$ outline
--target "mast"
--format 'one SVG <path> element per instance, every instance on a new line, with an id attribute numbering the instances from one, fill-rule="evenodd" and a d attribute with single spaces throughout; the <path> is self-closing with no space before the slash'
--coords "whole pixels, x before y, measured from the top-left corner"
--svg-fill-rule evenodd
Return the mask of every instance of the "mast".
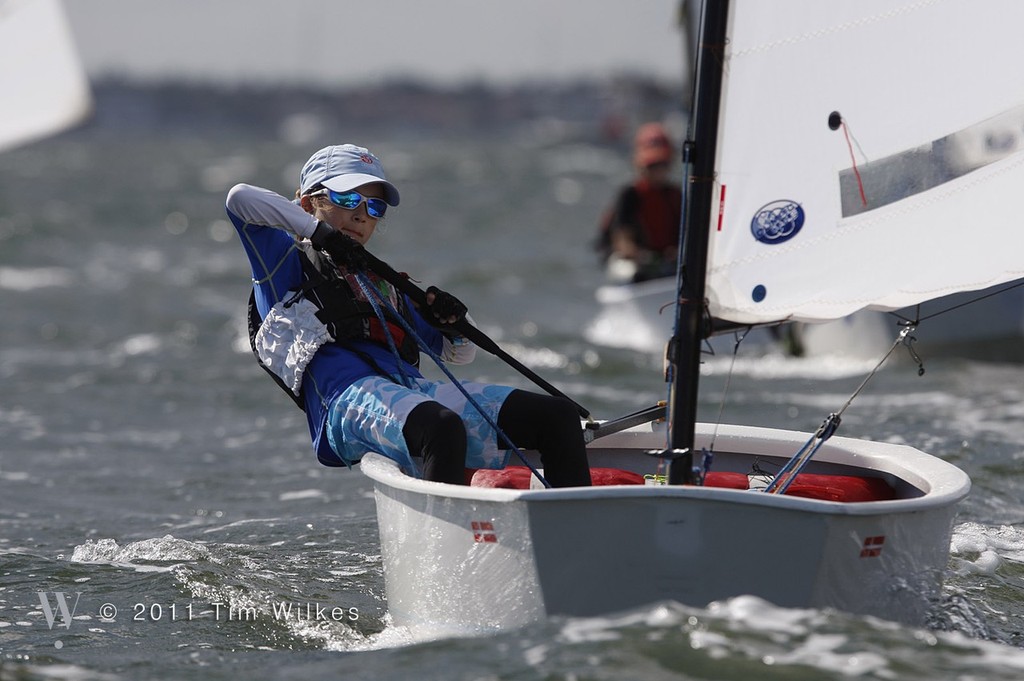
<path id="1" fill-rule="evenodd" d="M 669 464 L 669 484 L 700 484 L 700 477 L 694 469 L 694 449 L 699 371 L 703 341 L 706 336 L 704 308 L 709 232 L 714 201 L 714 175 L 729 0 L 707 0 L 704 6 L 699 45 L 696 50 L 697 59 L 689 140 L 684 145 L 684 165 L 687 169 L 686 185 L 687 199 L 683 219 L 680 261 L 682 268 L 677 278 L 678 292 L 674 335 L 669 344 L 670 385 L 668 418 L 669 438 L 667 454 L 674 457 Z"/>

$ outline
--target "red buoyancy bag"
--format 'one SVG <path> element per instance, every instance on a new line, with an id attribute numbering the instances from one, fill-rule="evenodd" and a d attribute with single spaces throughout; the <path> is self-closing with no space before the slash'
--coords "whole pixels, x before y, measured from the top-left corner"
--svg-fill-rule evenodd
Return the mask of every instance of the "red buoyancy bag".
<path id="1" fill-rule="evenodd" d="M 530 485 L 532 472 L 526 466 L 510 466 L 503 469 L 492 470 L 488 469 L 477 469 L 472 475 L 470 485 L 477 487 L 505 488 L 514 489 L 528 489 Z M 644 485 L 644 476 L 629 471 L 613 468 L 590 468 L 592 484 L 596 486 L 619 485 Z"/>
<path id="2" fill-rule="evenodd" d="M 786 491 L 787 495 L 830 501 L 855 502 L 889 500 L 895 497 L 894 490 L 881 478 L 856 476 L 809 474 L 803 473 L 798 475 Z M 532 472 L 526 466 L 510 466 L 499 470 L 480 469 L 471 473 L 467 469 L 467 477 L 471 477 L 471 485 L 477 487 L 529 489 Z M 644 476 L 629 471 L 613 468 L 591 468 L 592 484 L 596 486 L 615 485 L 644 485 Z M 711 471 L 705 476 L 705 486 L 749 490 L 749 478 L 744 473 Z"/>
<path id="3" fill-rule="evenodd" d="M 841 502 L 858 502 L 890 500 L 895 498 L 895 492 L 887 482 L 880 478 L 856 476 L 808 474 L 797 474 L 794 481 L 786 490 L 787 495 Z"/>
<path id="4" fill-rule="evenodd" d="M 529 468 L 522 466 L 509 466 L 503 469 L 478 469 L 473 472 L 470 485 L 476 487 L 519 489 L 528 489 L 530 485 L 530 478 L 532 474 Z"/>

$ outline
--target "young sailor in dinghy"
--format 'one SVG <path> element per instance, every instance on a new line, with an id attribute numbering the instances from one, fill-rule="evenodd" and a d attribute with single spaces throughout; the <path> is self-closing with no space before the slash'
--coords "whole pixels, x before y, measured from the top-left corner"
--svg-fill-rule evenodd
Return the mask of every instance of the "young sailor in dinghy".
<path id="1" fill-rule="evenodd" d="M 682 199 L 680 186 L 671 179 L 671 165 L 674 147 L 664 127 L 659 123 L 647 123 L 638 129 L 635 137 L 634 164 L 636 176 L 631 183 L 621 188 L 612 205 L 603 216 L 598 232 L 596 247 L 605 259 L 610 276 L 615 279 L 637 282 L 674 274 L 675 270 Z"/>
<path id="2" fill-rule="evenodd" d="M 546 480 L 554 487 L 590 485 L 590 477 L 579 416 L 571 400 L 495 385 L 467 382 L 461 385 L 489 417 L 485 418 L 454 384 L 427 380 L 419 371 L 420 339 L 431 353 L 448 363 L 459 364 L 473 360 L 476 348 L 451 326 L 466 318 L 466 307 L 457 298 L 432 286 L 427 290 L 425 311 L 367 268 L 363 248 L 388 208 L 399 205 L 399 191 L 386 178 L 379 160 L 365 148 L 348 144 L 325 147 L 311 156 L 300 172 L 300 186 L 294 202 L 272 191 L 244 184 L 233 186 L 226 199 L 227 212 L 238 232 L 252 268 L 253 290 L 250 300 L 250 340 L 258 360 L 306 413 L 314 448 L 321 463 L 331 466 L 352 465 L 372 450 L 394 459 L 407 471 L 433 481 L 464 484 L 467 468 L 503 468 L 511 455 L 500 443 L 489 418 L 516 446 L 540 451 Z"/>

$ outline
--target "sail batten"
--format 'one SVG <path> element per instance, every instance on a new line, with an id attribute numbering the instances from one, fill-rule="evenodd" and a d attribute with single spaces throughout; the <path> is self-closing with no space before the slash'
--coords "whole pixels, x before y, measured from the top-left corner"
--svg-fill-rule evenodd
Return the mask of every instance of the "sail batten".
<path id="1" fill-rule="evenodd" d="M 896 309 L 959 291 L 979 289 L 1024 277 L 1024 92 L 1024 81 L 1014 71 L 1024 60 L 1024 43 L 1016 34 L 1024 16 L 1024 3 L 996 0 L 979 5 L 962 0 L 938 0 L 895 3 L 889 0 L 759 2 L 738 0 L 732 6 L 715 179 L 727 189 L 721 213 L 711 216 L 707 295 L 712 316 L 746 325 L 784 319 L 826 322 L 866 308 Z"/>

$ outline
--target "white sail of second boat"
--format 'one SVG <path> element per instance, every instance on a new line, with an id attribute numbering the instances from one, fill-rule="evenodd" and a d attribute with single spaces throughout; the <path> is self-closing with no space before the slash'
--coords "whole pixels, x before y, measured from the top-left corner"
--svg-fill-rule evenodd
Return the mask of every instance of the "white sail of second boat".
<path id="1" fill-rule="evenodd" d="M 0 0 L 0 100 L 3 104 L 0 116 L 0 151 L 59 132 L 83 120 L 92 111 L 92 99 L 87 79 L 77 54 L 60 0 Z"/>

